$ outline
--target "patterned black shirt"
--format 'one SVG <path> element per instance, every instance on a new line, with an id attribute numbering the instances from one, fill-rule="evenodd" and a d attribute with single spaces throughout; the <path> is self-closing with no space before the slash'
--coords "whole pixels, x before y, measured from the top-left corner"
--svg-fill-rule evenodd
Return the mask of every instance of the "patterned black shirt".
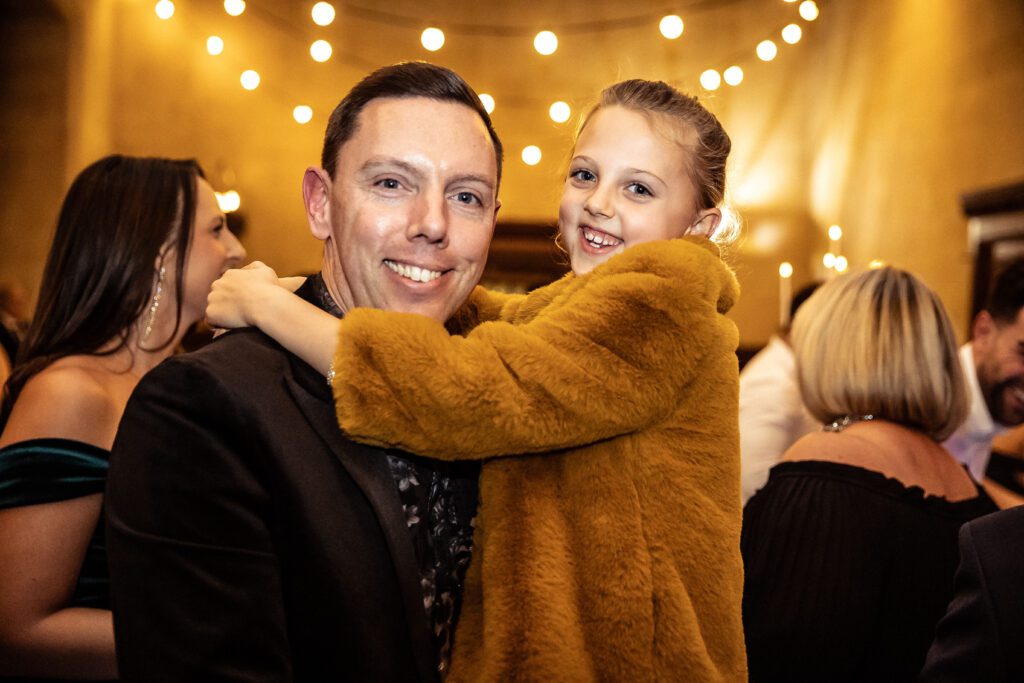
<path id="1" fill-rule="evenodd" d="M 443 676 L 447 674 L 452 646 L 452 635 L 459 612 L 465 576 L 471 554 L 474 523 L 478 500 L 479 465 L 475 463 L 449 463 L 417 457 L 395 451 L 388 451 L 387 460 L 401 500 L 419 568 L 424 608 L 430 626 L 438 656 L 438 671 Z M 321 308 L 340 318 L 343 314 L 330 295 L 321 275 L 317 274 L 311 277 L 313 292 Z"/>

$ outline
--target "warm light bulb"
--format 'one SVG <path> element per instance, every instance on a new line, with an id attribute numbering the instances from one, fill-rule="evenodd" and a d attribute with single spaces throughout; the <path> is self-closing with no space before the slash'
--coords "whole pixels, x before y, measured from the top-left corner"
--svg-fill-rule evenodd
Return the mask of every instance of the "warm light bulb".
<path id="1" fill-rule="evenodd" d="M 790 262 L 782 262 L 779 266 L 778 272 L 781 278 L 787 279 L 793 276 L 794 268 Z"/>
<path id="2" fill-rule="evenodd" d="M 215 192 L 215 196 L 221 211 L 228 213 L 238 210 L 240 207 L 240 196 L 236 190 L 230 190 L 223 193 Z"/>
<path id="3" fill-rule="evenodd" d="M 260 85 L 260 75 L 254 70 L 246 70 L 241 74 L 240 81 L 243 88 L 247 90 L 254 90 Z"/>
<path id="4" fill-rule="evenodd" d="M 331 44 L 328 41 L 320 39 L 313 42 L 310 47 L 310 54 L 313 60 L 322 63 L 327 61 L 331 58 L 333 51 Z"/>
<path id="5" fill-rule="evenodd" d="M 834 241 L 842 239 L 843 232 L 840 226 L 834 224 L 829 227 L 828 231 L 828 235 L 829 239 Z"/>
<path id="6" fill-rule="evenodd" d="M 317 2 L 313 7 L 311 11 L 311 16 L 314 23 L 320 26 L 328 26 L 334 21 L 336 14 L 334 7 L 329 2 Z"/>
<path id="7" fill-rule="evenodd" d="M 684 33 L 684 22 L 678 15 L 667 15 L 662 18 L 659 25 L 660 32 L 666 39 L 677 39 Z"/>
<path id="8" fill-rule="evenodd" d="M 536 145 L 531 145 L 523 148 L 521 156 L 524 163 L 531 166 L 537 165 L 540 161 L 542 157 L 541 150 Z"/>
<path id="9" fill-rule="evenodd" d="M 226 13 L 231 16 L 239 16 L 246 10 L 246 4 L 245 0 L 224 0 L 224 8 Z"/>
<path id="10" fill-rule="evenodd" d="M 743 81 L 744 75 L 742 68 L 738 66 L 731 66 L 724 71 L 723 76 L 726 83 L 731 86 L 737 86 Z"/>
<path id="11" fill-rule="evenodd" d="M 707 90 L 715 90 L 721 86 L 721 77 L 717 70 L 712 69 L 708 69 L 701 74 L 700 81 L 702 87 Z"/>
<path id="12" fill-rule="evenodd" d="M 819 16 L 819 10 L 816 4 L 813 0 L 804 0 L 799 6 L 798 11 L 801 17 L 808 22 L 813 21 Z"/>
<path id="13" fill-rule="evenodd" d="M 836 255 L 831 252 L 826 252 L 823 257 L 822 262 L 825 268 L 829 268 L 830 269 L 834 267 L 836 263 Z"/>
<path id="14" fill-rule="evenodd" d="M 207 39 L 206 46 L 207 51 L 210 55 L 215 56 L 222 54 L 224 49 L 224 41 L 218 36 L 211 36 Z"/>
<path id="15" fill-rule="evenodd" d="M 161 0 L 156 3 L 154 10 L 157 16 L 162 20 L 167 20 L 171 18 L 175 11 L 175 4 L 170 0 Z"/>
<path id="16" fill-rule="evenodd" d="M 783 40 L 789 44 L 795 44 L 802 38 L 802 29 L 796 24 L 789 24 L 782 29 L 781 34 Z"/>
<path id="17" fill-rule="evenodd" d="M 835 270 L 840 273 L 845 272 L 848 268 L 848 261 L 846 257 L 841 255 L 836 257 L 835 262 Z"/>
<path id="18" fill-rule="evenodd" d="M 558 123 L 564 123 L 571 117 L 571 108 L 565 101 L 556 101 L 549 107 L 549 115 L 552 120 Z"/>
<path id="19" fill-rule="evenodd" d="M 495 102 L 494 97 L 486 93 L 482 93 L 478 96 L 480 100 L 488 114 L 493 113 L 495 108 Z"/>
<path id="20" fill-rule="evenodd" d="M 312 108 L 306 105 L 298 105 L 293 110 L 293 117 L 296 122 L 300 124 L 305 124 L 312 120 L 313 112 Z"/>
<path id="21" fill-rule="evenodd" d="M 551 55 L 557 50 L 558 44 L 557 36 L 553 32 L 544 30 L 535 35 L 534 44 L 535 50 L 542 55 Z"/>
<path id="22" fill-rule="evenodd" d="M 426 50 L 434 52 L 439 50 L 444 45 L 445 39 L 445 35 L 441 29 L 431 27 L 424 30 L 421 35 L 421 44 Z"/>
<path id="23" fill-rule="evenodd" d="M 885 261 L 878 259 L 874 259 L 869 262 L 868 267 L 870 269 L 879 269 L 885 266 Z"/>
<path id="24" fill-rule="evenodd" d="M 778 49 L 775 43 L 770 40 L 764 40 L 757 45 L 756 52 L 758 57 L 763 61 L 767 62 L 772 60 L 776 57 Z"/>

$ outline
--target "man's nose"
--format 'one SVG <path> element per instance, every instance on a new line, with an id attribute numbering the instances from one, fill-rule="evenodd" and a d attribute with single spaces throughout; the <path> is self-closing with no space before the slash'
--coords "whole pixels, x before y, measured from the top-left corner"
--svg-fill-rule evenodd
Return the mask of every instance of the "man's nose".
<path id="1" fill-rule="evenodd" d="M 442 191 L 428 192 L 421 194 L 417 203 L 415 218 L 410 223 L 407 233 L 410 240 L 423 239 L 430 243 L 440 246 L 446 246 L 448 238 L 448 224 L 447 205 Z"/>

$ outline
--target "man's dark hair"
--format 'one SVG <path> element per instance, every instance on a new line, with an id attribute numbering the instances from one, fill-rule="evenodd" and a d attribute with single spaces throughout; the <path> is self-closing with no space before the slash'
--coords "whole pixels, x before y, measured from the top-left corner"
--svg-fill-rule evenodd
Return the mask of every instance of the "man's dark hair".
<path id="1" fill-rule="evenodd" d="M 1012 324 L 1016 321 L 1018 313 L 1024 305 L 1024 259 L 1018 259 L 1003 269 L 997 278 L 992 289 L 986 309 L 995 321 L 1000 324 Z"/>
<path id="2" fill-rule="evenodd" d="M 335 175 L 338 153 L 342 145 L 356 133 L 360 113 L 371 101 L 381 98 L 398 98 L 423 97 L 441 101 L 449 101 L 465 105 L 477 113 L 485 125 L 494 147 L 497 164 L 497 181 L 500 186 L 503 157 L 503 147 L 487 112 L 476 93 L 460 76 L 450 69 L 425 62 L 403 62 L 376 70 L 353 87 L 332 113 L 326 130 L 321 159 L 321 165 L 333 180 Z"/>

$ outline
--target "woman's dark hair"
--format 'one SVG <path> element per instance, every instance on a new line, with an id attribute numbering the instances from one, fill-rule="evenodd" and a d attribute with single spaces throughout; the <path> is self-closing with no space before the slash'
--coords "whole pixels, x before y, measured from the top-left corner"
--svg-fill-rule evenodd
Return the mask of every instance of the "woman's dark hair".
<path id="1" fill-rule="evenodd" d="M 149 346 L 159 350 L 171 344 L 181 325 L 182 282 L 196 208 L 197 177 L 204 176 L 196 161 L 112 155 L 94 162 L 77 176 L 64 199 L 44 271 L 36 311 L 4 390 L 0 414 L 0 431 L 4 427 L 15 402 L 27 381 L 58 359 L 73 355 L 110 355 L 125 347 L 134 323 L 149 307 L 161 266 L 171 269 L 162 259 L 172 248 L 175 255 L 175 329 L 169 337 Z"/>

